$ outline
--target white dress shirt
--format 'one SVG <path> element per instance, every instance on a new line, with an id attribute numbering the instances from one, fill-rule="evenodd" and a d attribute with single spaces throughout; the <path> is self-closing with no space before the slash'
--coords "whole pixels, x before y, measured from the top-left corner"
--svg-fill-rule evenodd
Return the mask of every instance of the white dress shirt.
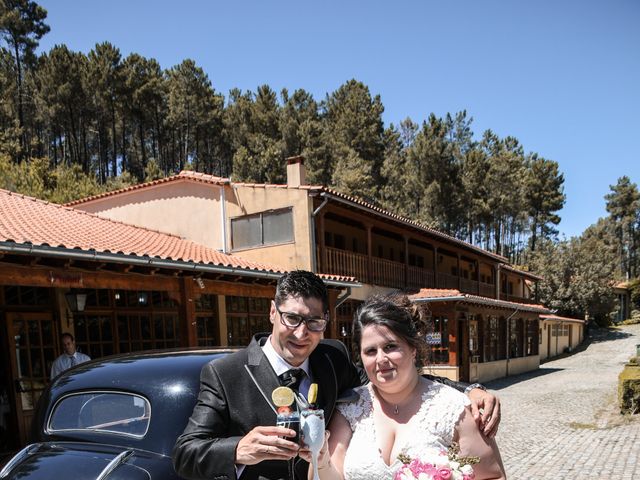
<path id="1" fill-rule="evenodd" d="M 86 362 L 91 360 L 89 356 L 80 352 L 76 351 L 73 355 L 68 355 L 64 353 L 55 360 L 52 365 L 50 378 L 53 379 L 54 378 L 64 371 L 78 364 Z"/>

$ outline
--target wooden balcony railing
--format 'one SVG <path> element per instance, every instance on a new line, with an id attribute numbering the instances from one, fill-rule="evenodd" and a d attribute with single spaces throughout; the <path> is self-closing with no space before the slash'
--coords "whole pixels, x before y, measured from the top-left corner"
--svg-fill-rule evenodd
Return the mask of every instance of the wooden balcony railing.
<path id="1" fill-rule="evenodd" d="M 344 275 L 354 277 L 360 281 L 368 282 L 369 278 L 367 270 L 368 260 L 367 255 L 342 250 L 329 247 L 325 247 L 327 264 L 325 273 Z"/>
<path id="2" fill-rule="evenodd" d="M 433 271 L 424 269 L 424 268 L 413 266 L 408 266 L 408 288 L 435 288 L 435 282 L 434 275 Z"/>
<path id="3" fill-rule="evenodd" d="M 512 302 L 530 304 L 535 303 L 537 302 L 533 299 L 514 295 L 509 295 L 502 293 L 501 296 L 501 300 L 504 300 Z"/>
<path id="4" fill-rule="evenodd" d="M 495 298 L 495 292 L 496 288 L 494 284 L 484 283 L 485 282 L 480 282 L 480 295 L 485 297 L 494 298 Z"/>
<path id="5" fill-rule="evenodd" d="M 401 263 L 374 257 L 372 260 L 372 266 L 373 270 L 372 275 L 372 282 L 377 285 L 393 287 L 404 286 L 405 282 L 404 271 L 405 265 Z"/>
<path id="6" fill-rule="evenodd" d="M 477 295 L 478 293 L 478 282 L 473 280 L 462 278 L 461 281 L 461 292 Z"/>
<path id="7" fill-rule="evenodd" d="M 458 289 L 459 287 L 458 281 L 459 277 L 453 275 L 442 273 L 438 273 L 438 282 L 437 287 L 439 288 L 454 289 Z"/>
<path id="8" fill-rule="evenodd" d="M 329 247 L 325 247 L 325 251 L 321 252 L 318 247 L 318 259 L 324 254 L 326 262 L 323 268 L 323 273 L 351 276 L 356 278 L 361 282 L 396 288 L 436 288 L 434 271 L 414 266 L 406 266 L 402 263 L 375 257 L 371 259 L 371 272 L 369 272 L 369 259 L 367 255 Z M 463 292 L 473 294 L 479 294 L 486 297 L 495 298 L 495 285 L 466 279 L 459 279 L 457 276 L 443 273 L 437 273 L 437 288 L 445 289 L 459 289 Z M 528 299 L 502 294 L 501 299 L 518 302 L 532 302 Z"/>

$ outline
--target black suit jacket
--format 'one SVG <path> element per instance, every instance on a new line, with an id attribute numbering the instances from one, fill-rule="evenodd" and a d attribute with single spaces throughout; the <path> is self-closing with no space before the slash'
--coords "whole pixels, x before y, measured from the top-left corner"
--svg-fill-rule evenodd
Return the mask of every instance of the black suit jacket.
<path id="1" fill-rule="evenodd" d="M 209 363 L 203 367 L 201 374 L 201 389 L 195 408 L 183 433 L 177 440 L 173 453 L 174 466 L 177 473 L 187 479 L 230 480 L 236 479 L 235 460 L 235 450 L 240 439 L 256 426 L 268 426 L 276 424 L 276 413 L 270 397 L 273 390 L 281 384 L 260 346 L 262 335 L 255 337 L 247 348 L 218 360 Z M 319 406 L 324 410 L 326 423 L 331 417 L 339 394 L 362 383 L 361 373 L 351 363 L 345 347 L 338 341 L 322 340 L 309 358 L 312 376 L 319 387 L 318 398 Z M 258 464 L 245 466 L 240 480 L 277 479 L 288 479 L 288 461 L 263 461 Z M 306 478 L 307 463 L 298 458 L 296 462 L 297 478 Z"/>

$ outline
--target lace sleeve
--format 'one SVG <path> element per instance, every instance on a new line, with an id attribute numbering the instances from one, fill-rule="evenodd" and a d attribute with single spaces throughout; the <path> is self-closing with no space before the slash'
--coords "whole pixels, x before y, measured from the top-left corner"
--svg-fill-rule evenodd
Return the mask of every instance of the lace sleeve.
<path id="1" fill-rule="evenodd" d="M 455 428 L 461 417 L 466 406 L 470 405 L 470 402 L 466 395 L 448 386 L 434 382 L 425 394 L 423 404 L 419 413 L 422 425 L 428 425 L 430 429 L 437 435 L 444 440 L 446 444 L 450 444 L 453 440 Z"/>
<path id="2" fill-rule="evenodd" d="M 370 412 L 372 407 L 372 400 L 367 386 L 354 389 L 358 394 L 358 399 L 351 402 L 337 404 L 337 409 L 345 418 L 348 422 L 353 433 L 358 422 Z"/>

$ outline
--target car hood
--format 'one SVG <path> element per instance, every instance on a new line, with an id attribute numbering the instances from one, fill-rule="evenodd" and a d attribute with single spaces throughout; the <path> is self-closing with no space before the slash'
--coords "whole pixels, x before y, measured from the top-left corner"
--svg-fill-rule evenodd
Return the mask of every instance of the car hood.
<path id="1" fill-rule="evenodd" d="M 107 445 L 69 442 L 49 442 L 31 445 L 16 455 L 6 466 L 1 479 L 49 480 L 53 478 L 71 478 L 75 480 L 146 480 L 178 478 L 174 472 L 170 458 L 150 452 Z"/>

